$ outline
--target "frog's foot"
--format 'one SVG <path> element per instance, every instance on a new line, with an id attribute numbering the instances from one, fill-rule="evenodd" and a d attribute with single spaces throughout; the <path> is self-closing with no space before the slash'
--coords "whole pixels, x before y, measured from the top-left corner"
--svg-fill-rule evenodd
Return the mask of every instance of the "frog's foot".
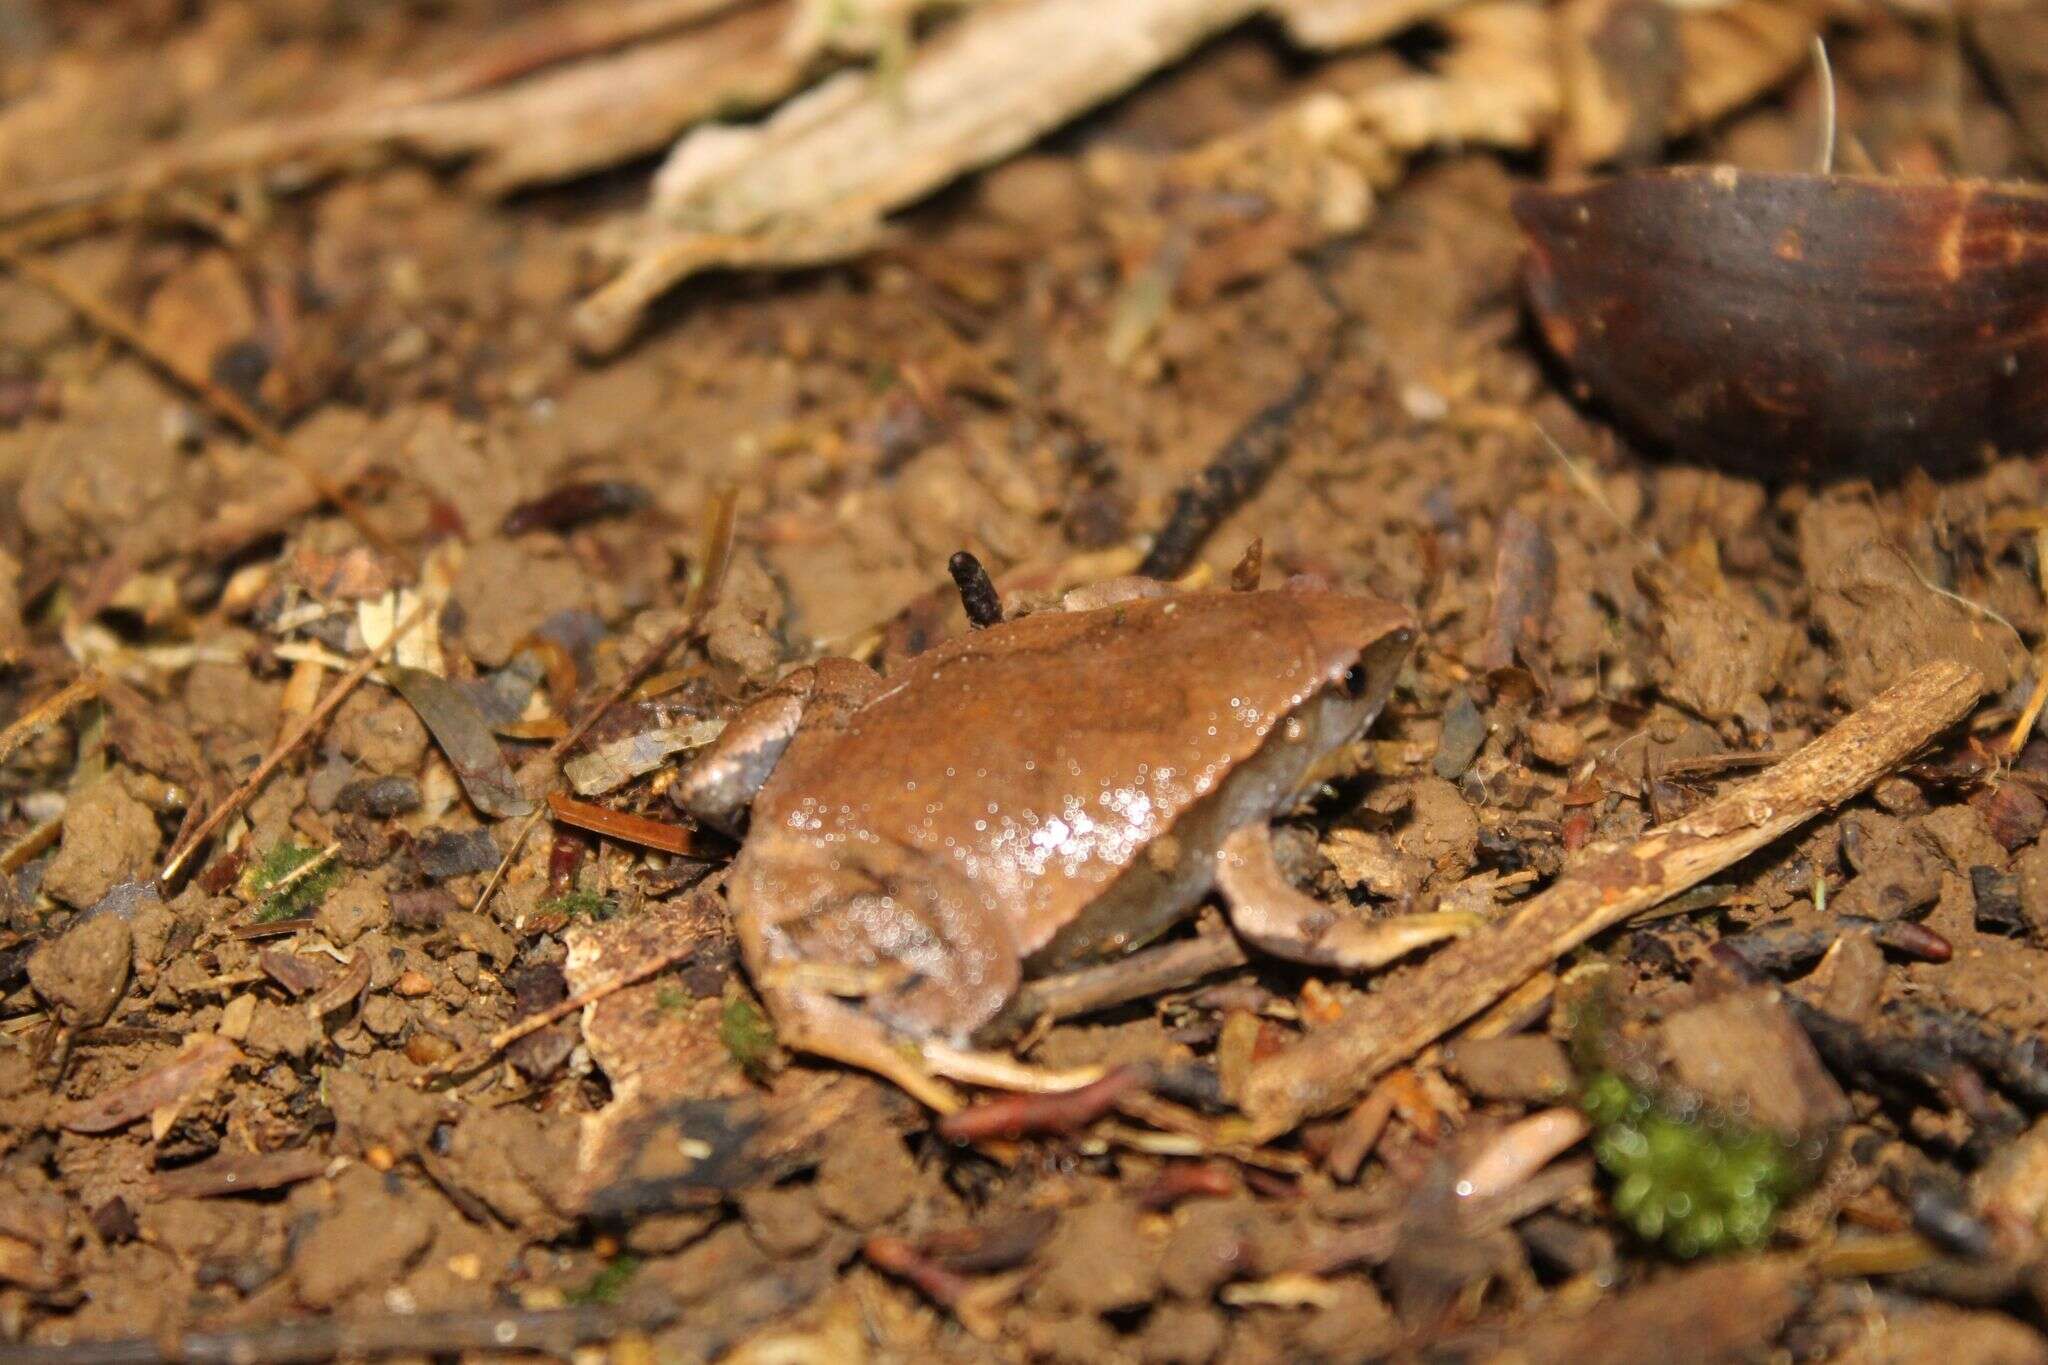
<path id="1" fill-rule="evenodd" d="M 1280 870 L 1274 854 L 1269 826 L 1262 822 L 1242 827 L 1225 840 L 1217 856 L 1217 884 L 1225 899 L 1231 924 L 1242 938 L 1263 951 L 1303 963 L 1349 970 L 1378 968 L 1418 948 L 1468 934 L 1483 923 L 1478 915 L 1454 912 L 1428 913 L 1377 919 L 1350 917 L 1295 888 Z"/>
<path id="2" fill-rule="evenodd" d="M 880 1075 L 940 1115 L 955 1112 L 964 1106 L 960 1096 L 925 1059 L 924 1046 L 855 1008 L 825 994 L 808 991 L 770 989 L 763 992 L 781 1044 L 793 1050 L 820 1056 Z"/>

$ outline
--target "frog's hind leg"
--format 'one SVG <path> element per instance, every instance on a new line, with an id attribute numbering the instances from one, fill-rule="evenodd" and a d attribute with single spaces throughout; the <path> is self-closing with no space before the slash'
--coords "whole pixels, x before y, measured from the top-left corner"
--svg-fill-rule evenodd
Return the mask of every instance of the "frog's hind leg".
<path id="1" fill-rule="evenodd" d="M 737 837 L 749 805 L 805 725 L 827 727 L 858 709 L 879 689 L 880 679 L 870 668 L 851 660 L 829 659 L 796 671 L 742 709 L 682 773 L 670 788 L 671 799 L 699 823 Z"/>
<path id="2" fill-rule="evenodd" d="M 1480 916 L 1455 912 L 1414 914 L 1378 919 L 1353 917 L 1300 891 L 1285 878 L 1275 858 L 1269 825 L 1259 822 L 1242 827 L 1225 840 L 1217 856 L 1217 885 L 1226 900 L 1229 917 L 1239 936 L 1264 952 L 1308 964 L 1351 970 L 1378 968 L 1419 948 L 1470 933 L 1481 925 Z"/>
<path id="3" fill-rule="evenodd" d="M 737 837 L 749 805 L 782 756 L 796 732 L 804 710 L 803 697 L 779 690 L 748 705 L 684 771 L 670 788 L 671 799 L 700 824 Z"/>

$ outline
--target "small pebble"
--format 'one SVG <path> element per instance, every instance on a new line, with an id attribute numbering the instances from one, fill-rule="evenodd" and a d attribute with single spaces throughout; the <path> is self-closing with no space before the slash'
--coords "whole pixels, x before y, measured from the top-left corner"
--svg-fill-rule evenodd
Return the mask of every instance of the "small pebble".
<path id="1" fill-rule="evenodd" d="M 502 856 L 489 829 L 479 828 L 460 832 L 435 832 L 419 840 L 415 847 L 415 854 L 422 872 L 430 879 L 443 880 L 459 876 L 485 873 L 495 869 Z"/>
<path id="2" fill-rule="evenodd" d="M 335 797 L 335 807 L 346 813 L 364 815 L 376 818 L 388 818 L 413 811 L 421 805 L 421 792 L 416 780 L 402 775 L 358 780 L 343 787 Z"/>

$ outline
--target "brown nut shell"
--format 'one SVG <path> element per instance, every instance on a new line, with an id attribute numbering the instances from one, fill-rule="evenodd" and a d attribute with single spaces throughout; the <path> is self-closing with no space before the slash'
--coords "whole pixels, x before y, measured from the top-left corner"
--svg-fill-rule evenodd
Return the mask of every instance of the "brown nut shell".
<path id="1" fill-rule="evenodd" d="M 1685 457 L 1779 477 L 1884 476 L 1915 466 L 1939 473 L 1969 465 L 1990 449 L 2027 452 L 2048 445 L 2048 192 L 2022 186 L 1684 168 L 1627 175 L 1576 192 L 1524 191 L 1513 208 L 1529 240 L 1527 287 L 1547 340 L 1592 396 L 1635 430 Z"/>

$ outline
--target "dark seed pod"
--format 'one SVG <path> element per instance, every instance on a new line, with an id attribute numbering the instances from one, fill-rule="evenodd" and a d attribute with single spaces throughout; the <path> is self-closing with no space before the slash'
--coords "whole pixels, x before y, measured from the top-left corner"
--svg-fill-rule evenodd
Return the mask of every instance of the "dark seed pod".
<path id="1" fill-rule="evenodd" d="M 1968 466 L 1989 450 L 2029 451 L 2048 444 L 2048 192 L 2021 186 L 1681 168 L 1622 176 L 1583 191 L 1524 191 L 1513 208 L 1532 245 L 1527 266 L 1530 297 L 1548 341 L 1596 400 L 1637 431 L 1682 456 L 1783 478 L 1882 476 L 1915 466 L 1937 472 Z"/>

